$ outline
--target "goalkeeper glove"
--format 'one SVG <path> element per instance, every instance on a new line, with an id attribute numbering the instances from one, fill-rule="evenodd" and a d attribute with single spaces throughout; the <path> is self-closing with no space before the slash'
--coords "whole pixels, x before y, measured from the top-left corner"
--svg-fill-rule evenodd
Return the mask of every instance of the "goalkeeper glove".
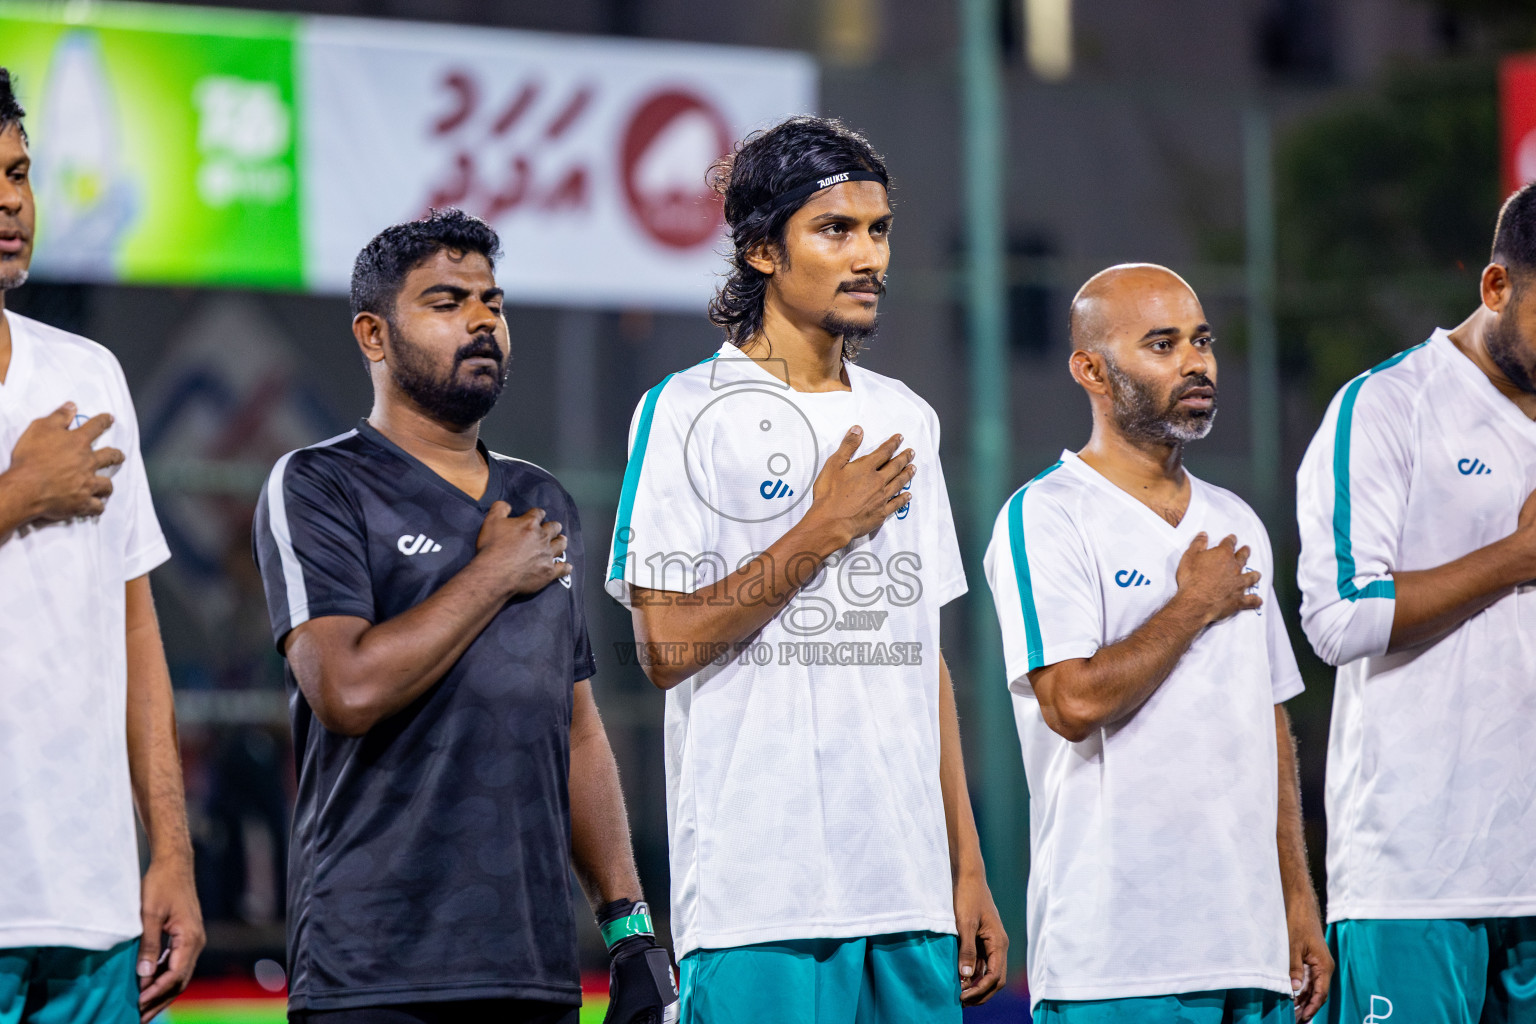
<path id="1" fill-rule="evenodd" d="M 668 952 L 656 944 L 648 904 L 619 899 L 599 908 L 598 923 L 611 958 L 609 1003 L 603 1024 L 676 1024 L 679 1018 L 679 997 Z"/>

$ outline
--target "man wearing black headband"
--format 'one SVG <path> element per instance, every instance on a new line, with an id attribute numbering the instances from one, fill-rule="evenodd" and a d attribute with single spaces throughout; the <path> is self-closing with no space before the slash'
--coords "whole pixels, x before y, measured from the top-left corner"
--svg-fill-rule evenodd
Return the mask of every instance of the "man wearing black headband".
<path id="1" fill-rule="evenodd" d="M 938 454 L 939 424 L 932 409 L 906 386 L 855 363 L 862 342 L 874 332 L 890 256 L 888 172 L 866 140 L 835 121 L 799 116 L 747 139 L 713 174 L 733 239 L 732 271 L 710 309 L 727 338 L 717 353 L 649 390 L 636 411 L 610 562 L 608 590 L 629 607 L 647 674 L 667 694 L 666 741 L 674 933 L 685 1022 L 852 1024 L 960 1022 L 961 1005 L 985 1001 L 1004 980 L 1007 941 L 988 889 L 965 785 L 952 685 L 939 648 L 939 608 L 967 589 Z"/>

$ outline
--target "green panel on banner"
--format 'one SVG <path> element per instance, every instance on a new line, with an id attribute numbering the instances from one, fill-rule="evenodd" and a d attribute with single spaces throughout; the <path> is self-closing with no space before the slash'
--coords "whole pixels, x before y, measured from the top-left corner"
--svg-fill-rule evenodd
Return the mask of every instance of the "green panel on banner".
<path id="1" fill-rule="evenodd" d="M 22 103 L 34 158 L 33 183 L 39 208 L 35 269 L 41 278 L 298 288 L 304 284 L 297 147 L 299 129 L 294 70 L 298 18 L 136 4 L 76 3 L 0 2 L 0 65 L 10 68 Z"/>

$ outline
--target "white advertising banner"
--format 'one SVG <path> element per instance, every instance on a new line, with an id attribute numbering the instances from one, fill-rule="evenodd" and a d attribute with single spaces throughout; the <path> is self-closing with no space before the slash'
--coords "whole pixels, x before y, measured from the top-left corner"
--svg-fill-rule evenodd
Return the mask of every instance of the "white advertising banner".
<path id="1" fill-rule="evenodd" d="M 748 132 L 815 108 L 816 67 L 805 55 L 775 51 L 323 17 L 305 19 L 294 57 L 302 104 L 300 201 L 306 285 L 314 291 L 345 292 L 357 251 L 384 226 L 452 205 L 485 218 L 500 232 L 505 252 L 497 273 L 512 302 L 702 310 L 724 269 L 721 207 L 704 182 L 708 166 Z"/>

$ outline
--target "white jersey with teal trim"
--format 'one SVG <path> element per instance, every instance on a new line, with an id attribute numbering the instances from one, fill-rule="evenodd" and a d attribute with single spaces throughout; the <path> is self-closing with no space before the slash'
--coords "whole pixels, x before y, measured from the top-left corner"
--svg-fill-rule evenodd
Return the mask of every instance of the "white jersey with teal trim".
<path id="1" fill-rule="evenodd" d="M 1268 537 L 1259 519 L 1240 498 L 1191 476 L 1190 507 L 1176 528 L 1068 451 L 1059 462 L 1016 492 L 998 515 L 985 563 L 1003 635 L 1008 677 L 1029 786 L 1032 854 L 1028 891 L 1028 975 L 1032 1000 L 1091 1000 L 1253 987 L 1290 994 L 1288 941 L 1276 841 L 1278 782 L 1274 705 L 1301 692 L 1302 682 L 1272 590 L 1273 561 Z M 1179 561 L 1200 531 L 1216 542 L 1230 534 L 1252 549 L 1248 565 L 1261 572 L 1262 608 L 1237 614 L 1204 630 L 1150 698 L 1129 716 L 1074 744 L 1046 726 L 1027 673 L 1066 660 L 1085 658 L 1133 633 L 1175 595 Z"/>
<path id="2" fill-rule="evenodd" d="M 127 697 L 126 585 L 168 559 L 169 553 L 151 503 L 133 405 L 119 363 L 105 347 L 7 311 L 1 312 L 11 328 L 12 358 L 0 392 L 0 473 L 9 467 L 16 442 L 31 423 L 72 400 L 77 408 L 75 427 L 102 412 L 114 420 L 95 446 L 119 448 L 126 459 L 113 475 L 113 491 L 101 516 L 26 525 L 0 541 L 0 685 L 5 692 L 0 737 L 0 948 L 54 945 L 102 951 L 141 933 L 139 860 L 126 737 Z"/>
<path id="3" fill-rule="evenodd" d="M 1329 920 L 1387 918 L 1462 918 L 1536 915 L 1536 629 L 1536 585 L 1519 588 L 1432 643 L 1387 654 L 1395 606 L 1394 572 L 1436 568 L 1511 534 L 1524 499 L 1536 488 L 1536 426 L 1439 329 L 1430 339 L 1354 379 L 1335 396 L 1298 472 L 1298 508 L 1302 545 L 1299 574 L 1304 628 L 1318 654 L 1338 668 L 1327 765 Z"/>
<path id="4" fill-rule="evenodd" d="M 628 606 L 635 587 L 686 595 L 745 565 L 779 539 L 810 508 L 814 478 L 852 425 L 865 430 L 860 456 L 898 432 L 915 452 L 914 496 L 906 510 L 836 554 L 761 631 L 666 693 L 665 740 L 672 897 L 671 929 L 677 953 L 782 940 L 955 930 L 949 857 L 939 771 L 939 610 L 966 589 L 939 453 L 939 424 L 930 406 L 903 384 L 852 364 L 846 366 L 851 392 L 798 393 L 727 343 L 710 360 L 672 375 L 646 394 L 636 412 L 610 563 L 609 592 Z M 698 652 L 652 648 L 645 657 L 693 659 Z M 745 599 L 767 595 L 748 584 Z"/>

